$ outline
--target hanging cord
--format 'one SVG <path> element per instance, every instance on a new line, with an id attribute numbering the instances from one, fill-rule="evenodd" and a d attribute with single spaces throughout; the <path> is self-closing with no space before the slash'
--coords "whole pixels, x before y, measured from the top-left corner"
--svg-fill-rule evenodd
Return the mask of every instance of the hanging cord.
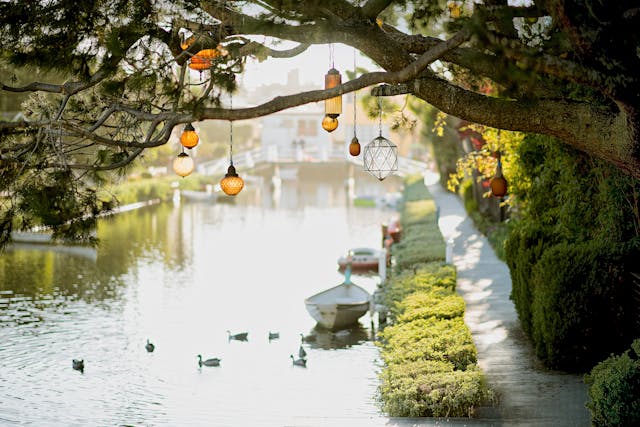
<path id="1" fill-rule="evenodd" d="M 357 95 L 357 91 L 353 91 L 353 121 L 354 135 L 354 139 L 356 136 L 356 107 Z M 356 51 L 357 50 L 353 49 L 353 58 L 354 80 L 357 76 L 356 59 Z"/>
<path id="2" fill-rule="evenodd" d="M 382 137 L 382 99 L 380 95 L 378 95 L 378 99 L 379 115 L 379 136 Z"/>
<path id="3" fill-rule="evenodd" d="M 334 48 L 332 43 L 330 43 L 329 46 L 329 62 L 331 63 L 331 67 L 334 68 L 335 68 L 334 60 L 335 58 L 334 52 Z"/>
<path id="4" fill-rule="evenodd" d="M 233 153 L 233 122 L 230 118 L 230 166 L 233 166 L 233 161 L 232 157 Z M 233 97 L 231 92 L 230 95 L 230 110 L 233 110 Z"/>

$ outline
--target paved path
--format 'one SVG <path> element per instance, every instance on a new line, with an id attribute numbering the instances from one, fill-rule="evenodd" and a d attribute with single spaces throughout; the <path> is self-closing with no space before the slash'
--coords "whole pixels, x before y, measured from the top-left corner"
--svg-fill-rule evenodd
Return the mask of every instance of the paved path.
<path id="1" fill-rule="evenodd" d="M 515 308 L 509 297 L 511 290 L 511 282 L 508 266 L 496 257 L 487 239 L 478 232 L 467 215 L 459 198 L 443 190 L 437 182 L 437 174 L 426 174 L 425 181 L 439 209 L 439 226 L 445 240 L 454 239 L 453 260 L 458 272 L 458 291 L 466 301 L 465 323 L 470 327 L 478 352 L 478 363 L 488 377 L 489 385 L 499 393 L 500 402 L 496 410 L 486 412 L 485 416 L 499 420 L 501 425 L 536 426 L 590 426 L 590 415 L 585 406 L 587 399 L 587 389 L 580 375 L 570 375 L 546 370 L 537 359 L 519 324 Z"/>

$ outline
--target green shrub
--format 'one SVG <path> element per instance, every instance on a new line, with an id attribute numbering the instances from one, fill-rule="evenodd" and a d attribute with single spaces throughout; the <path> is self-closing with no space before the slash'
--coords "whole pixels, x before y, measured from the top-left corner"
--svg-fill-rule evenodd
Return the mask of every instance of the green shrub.
<path id="1" fill-rule="evenodd" d="M 408 270 L 398 275 L 393 276 L 393 279 L 386 284 L 384 295 L 384 304 L 391 309 L 391 315 L 392 321 L 400 313 L 398 309 L 405 298 L 417 291 L 430 292 L 435 288 L 442 288 L 447 290 L 451 294 L 455 290 L 456 282 L 456 272 L 454 267 L 440 262 L 415 265 L 415 271 Z"/>
<path id="2" fill-rule="evenodd" d="M 587 405 L 592 414 L 592 423 L 596 426 L 608 426 L 612 427 L 623 426 L 640 426 L 640 338 L 632 343 L 633 353 L 628 350 L 619 356 L 612 356 L 598 364 L 591 370 L 590 374 L 585 376 L 585 381 L 589 388 L 588 392 L 591 400 Z"/>
<path id="3" fill-rule="evenodd" d="M 477 351 L 473 343 L 470 331 L 461 317 L 451 319 L 420 319 L 409 322 L 398 323 L 387 327 L 379 334 L 383 342 L 382 358 L 388 364 L 425 359 L 439 361 L 447 361 L 453 364 L 456 370 L 464 370 L 470 364 L 477 363 Z"/>
<path id="4" fill-rule="evenodd" d="M 423 371 L 408 363 L 407 372 L 403 369 L 404 365 L 394 370 L 389 370 L 382 377 L 381 393 L 384 397 L 382 407 L 390 416 L 403 417 L 422 417 L 426 416 L 439 417 L 471 417 L 474 409 L 492 396 L 487 390 L 484 377 L 481 371 L 474 364 L 463 371 L 437 369 L 429 370 L 431 366 L 437 367 L 440 365 L 428 365 Z"/>
<path id="5" fill-rule="evenodd" d="M 438 288 L 427 292 L 419 292 L 413 293 L 396 305 L 398 313 L 403 313 L 397 316 L 398 322 L 410 322 L 414 320 L 430 318 L 446 319 L 459 318 L 464 315 L 465 307 L 465 303 L 462 297 L 448 290 L 442 288 Z"/>
<path id="6" fill-rule="evenodd" d="M 532 335 L 537 354 L 550 367 L 583 372 L 605 357 L 612 350 L 621 351 L 632 338 L 632 320 L 629 314 L 633 312 L 629 283 L 625 279 L 627 263 L 634 257 L 610 243 L 596 241 L 578 244 L 561 243 L 546 250 L 533 269 L 532 284 Z"/>
<path id="7" fill-rule="evenodd" d="M 512 282 L 511 298 L 513 301 L 523 329 L 530 336 L 532 332 L 532 297 L 534 284 L 531 279 L 533 268 L 545 250 L 551 243 L 553 238 L 550 230 L 535 226 L 527 227 L 522 225 L 512 231 L 505 243 L 505 253 L 511 276 Z"/>

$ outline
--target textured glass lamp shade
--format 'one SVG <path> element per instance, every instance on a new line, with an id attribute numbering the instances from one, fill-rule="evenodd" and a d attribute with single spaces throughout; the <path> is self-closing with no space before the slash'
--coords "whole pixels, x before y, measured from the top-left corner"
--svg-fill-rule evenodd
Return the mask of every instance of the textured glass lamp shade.
<path id="1" fill-rule="evenodd" d="M 502 168 L 501 163 L 499 160 L 496 169 L 496 173 L 494 177 L 490 181 L 491 195 L 494 197 L 502 197 L 506 195 L 507 191 L 507 182 L 502 173 Z"/>
<path id="2" fill-rule="evenodd" d="M 226 174 L 222 179 L 220 183 L 221 188 L 225 194 L 233 196 L 237 195 L 244 187 L 244 181 L 237 174 L 234 166 L 230 165 Z"/>
<path id="3" fill-rule="evenodd" d="M 197 52 L 194 57 L 197 57 L 206 60 L 210 61 L 209 62 L 219 56 L 220 56 L 220 52 L 216 49 L 204 49 Z"/>
<path id="4" fill-rule="evenodd" d="M 342 96 L 338 96 L 325 100 L 325 114 L 335 119 L 342 113 Z M 325 89 L 330 89 L 339 86 L 341 83 L 341 76 L 339 72 L 335 68 L 331 68 L 325 76 Z"/>
<path id="5" fill-rule="evenodd" d="M 190 122 L 185 127 L 180 139 L 181 144 L 186 148 L 190 149 L 196 146 L 199 142 L 199 138 L 194 128 Z"/>
<path id="6" fill-rule="evenodd" d="M 331 132 L 335 130 L 338 126 L 338 119 L 329 115 L 325 115 L 324 120 L 323 118 L 322 125 L 323 129 L 327 131 L 327 132 Z"/>
<path id="7" fill-rule="evenodd" d="M 186 153 L 180 153 L 173 163 L 173 169 L 176 174 L 182 177 L 186 177 L 192 173 L 195 167 L 194 162 Z"/>
<path id="8" fill-rule="evenodd" d="M 188 67 L 194 70 L 201 71 L 211 68 L 212 63 L 209 59 L 203 58 L 196 55 L 192 57 L 189 63 Z"/>
<path id="9" fill-rule="evenodd" d="M 380 136 L 375 138 L 368 144 L 364 148 L 363 154 L 364 164 L 364 170 L 368 172 L 381 181 L 393 172 L 398 171 L 397 147 L 394 143 L 383 137 Z"/>
<path id="10" fill-rule="evenodd" d="M 360 154 L 361 150 L 361 146 L 357 138 L 357 137 L 354 136 L 349 146 L 349 152 L 351 156 L 356 157 Z"/>

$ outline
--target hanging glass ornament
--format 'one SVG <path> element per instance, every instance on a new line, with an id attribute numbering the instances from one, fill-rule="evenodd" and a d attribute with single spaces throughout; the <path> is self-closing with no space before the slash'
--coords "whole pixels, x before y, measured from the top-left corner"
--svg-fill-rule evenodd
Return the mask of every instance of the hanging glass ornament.
<path id="1" fill-rule="evenodd" d="M 382 136 L 382 108 L 381 99 L 379 95 L 378 99 L 379 103 L 379 136 L 375 138 L 368 144 L 364 148 L 363 156 L 364 164 L 364 170 L 368 172 L 379 180 L 382 181 L 393 172 L 398 171 L 397 146 L 391 141 Z"/>
<path id="2" fill-rule="evenodd" d="M 361 146 L 358 139 L 355 135 L 355 133 L 354 132 L 354 136 L 349 145 L 349 152 L 351 156 L 356 157 L 360 154 L 361 150 Z"/>
<path id="3" fill-rule="evenodd" d="M 192 173 L 195 167 L 194 162 L 185 152 L 181 152 L 173 162 L 173 169 L 176 174 L 182 177 L 186 177 Z"/>
<path id="4" fill-rule="evenodd" d="M 498 155 L 496 170 L 494 177 L 490 181 L 491 195 L 494 197 L 500 198 L 505 196 L 507 192 L 507 180 L 503 177 L 502 166 L 501 162 L 500 155 Z"/>

